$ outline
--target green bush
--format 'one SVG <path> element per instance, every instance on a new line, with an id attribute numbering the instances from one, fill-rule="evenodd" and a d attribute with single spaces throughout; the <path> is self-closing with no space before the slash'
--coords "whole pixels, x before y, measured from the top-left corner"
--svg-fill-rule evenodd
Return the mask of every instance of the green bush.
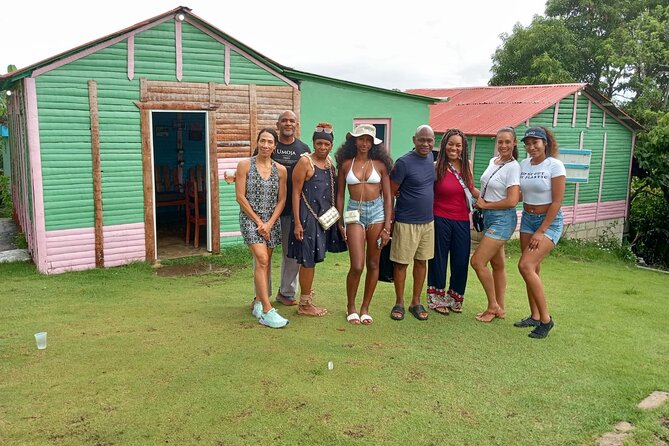
<path id="1" fill-rule="evenodd" d="M 11 189 L 10 178 L 6 176 L 0 175 L 0 217 L 6 218 L 7 217 L 11 217 L 13 207 L 11 193 Z"/>
<path id="2" fill-rule="evenodd" d="M 629 220 L 632 249 L 636 255 L 644 259 L 647 264 L 664 268 L 669 268 L 669 227 L 667 223 L 669 219 L 669 206 L 660 189 L 651 189 L 647 188 L 637 192 L 632 200 Z"/>

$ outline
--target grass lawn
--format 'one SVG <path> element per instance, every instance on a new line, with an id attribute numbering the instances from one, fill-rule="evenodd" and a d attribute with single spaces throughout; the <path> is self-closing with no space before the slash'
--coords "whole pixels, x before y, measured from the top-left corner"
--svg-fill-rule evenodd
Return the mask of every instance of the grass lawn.
<path id="1" fill-rule="evenodd" d="M 542 273 L 556 327 L 544 341 L 527 338 L 528 329 L 516 329 L 511 323 L 528 315 L 524 284 L 517 271 L 518 249 L 515 243 L 508 251 L 507 319 L 485 324 L 474 321 L 474 315 L 486 306 L 482 288 L 471 270 L 463 313 L 444 317 L 432 312 L 428 321 L 419 323 L 409 312 L 403 322 L 392 321 L 388 316 L 395 299 L 392 284 L 379 283 L 370 311 L 376 322 L 370 326 L 349 326 L 345 321 L 345 277 L 348 267 L 347 253 L 331 255 L 315 271 L 316 303 L 330 308 L 330 315 L 320 319 L 297 317 L 294 308 L 278 307 L 291 323 L 282 331 L 261 327 L 251 315 L 252 272 L 249 266 L 222 273 L 181 277 L 160 277 L 145 264 L 44 277 L 28 264 L 0 264 L 0 444 L 7 445 L 200 445 L 292 444 L 505 445 L 589 445 L 623 419 L 637 426 L 629 445 L 669 444 L 669 403 L 649 413 L 636 408 L 636 404 L 654 390 L 669 391 L 669 276 L 623 264 L 606 252 L 578 247 L 558 249 L 544 262 Z M 48 349 L 36 350 L 33 333 L 48 331 Z M 249 256 L 236 252 L 237 261 L 250 265 Z M 274 256 L 275 281 L 278 277 L 278 256 Z M 211 260 L 225 263 L 225 254 Z"/>

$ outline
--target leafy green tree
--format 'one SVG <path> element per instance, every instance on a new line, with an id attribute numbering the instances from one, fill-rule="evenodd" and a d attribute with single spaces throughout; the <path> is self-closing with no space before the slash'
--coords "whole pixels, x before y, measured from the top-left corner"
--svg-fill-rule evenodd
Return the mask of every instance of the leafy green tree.
<path id="1" fill-rule="evenodd" d="M 525 28 L 518 24 L 514 27 L 512 35 L 502 34 L 503 45 L 497 49 L 493 58 L 492 77 L 489 82 L 490 85 L 528 84 L 565 83 L 574 82 L 579 78 L 575 72 L 583 71 L 582 67 L 575 69 L 582 62 L 581 53 L 577 42 L 561 21 L 536 16 L 530 26 Z"/>
<path id="2" fill-rule="evenodd" d="M 669 267 L 667 243 L 658 242 L 665 234 L 651 228 L 664 227 L 669 216 L 669 0 L 547 0 L 545 16 L 536 16 L 528 27 L 516 25 L 511 35 L 502 34 L 502 44 L 492 56 L 491 85 L 532 84 L 571 82 L 587 82 L 609 97 L 644 126 L 645 130 L 638 134 L 635 156 L 643 173 L 634 183 L 630 219 L 632 231 L 642 255 Z"/>

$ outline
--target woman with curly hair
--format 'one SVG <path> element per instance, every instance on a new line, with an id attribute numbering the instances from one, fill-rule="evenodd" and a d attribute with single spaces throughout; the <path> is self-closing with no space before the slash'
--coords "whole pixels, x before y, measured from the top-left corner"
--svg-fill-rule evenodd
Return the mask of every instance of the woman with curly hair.
<path id="1" fill-rule="evenodd" d="M 379 275 L 379 261 L 381 250 L 389 241 L 391 228 L 392 200 L 389 174 L 393 163 L 381 140 L 376 137 L 376 128 L 370 124 L 360 124 L 347 134 L 345 142 L 340 146 L 335 155 L 338 169 L 338 191 L 336 205 L 341 215 L 345 215 L 343 211 L 346 188 L 350 194 L 346 214 L 350 216 L 345 224 L 341 219 L 338 223 L 339 230 L 347 242 L 350 259 L 350 267 L 346 280 L 347 298 L 347 322 L 356 325 L 361 324 L 368 325 L 374 322 L 369 313 L 369 306 L 377 284 Z M 356 308 L 356 296 L 365 263 L 367 268 L 362 302 L 359 313 Z"/>
<path id="2" fill-rule="evenodd" d="M 472 191 L 475 191 L 473 181 L 472 166 L 469 160 L 466 135 L 458 129 L 448 129 L 443 136 L 435 164 L 436 180 L 434 184 L 434 202 L 433 207 L 435 236 L 434 257 L 428 261 L 427 296 L 428 307 L 438 313 L 447 316 L 451 311 L 461 313 L 466 288 L 471 237 L 469 217 L 472 205 Z M 448 290 L 446 290 L 446 278 L 449 258 L 451 271 Z"/>

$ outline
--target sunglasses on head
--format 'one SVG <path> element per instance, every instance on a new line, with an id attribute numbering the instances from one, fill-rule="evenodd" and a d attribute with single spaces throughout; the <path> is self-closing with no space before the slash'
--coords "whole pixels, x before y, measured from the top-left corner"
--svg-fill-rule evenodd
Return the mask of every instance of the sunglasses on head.
<path id="1" fill-rule="evenodd" d="M 328 134 L 332 134 L 333 130 L 331 128 L 323 127 L 316 127 L 315 132 L 323 132 Z"/>

